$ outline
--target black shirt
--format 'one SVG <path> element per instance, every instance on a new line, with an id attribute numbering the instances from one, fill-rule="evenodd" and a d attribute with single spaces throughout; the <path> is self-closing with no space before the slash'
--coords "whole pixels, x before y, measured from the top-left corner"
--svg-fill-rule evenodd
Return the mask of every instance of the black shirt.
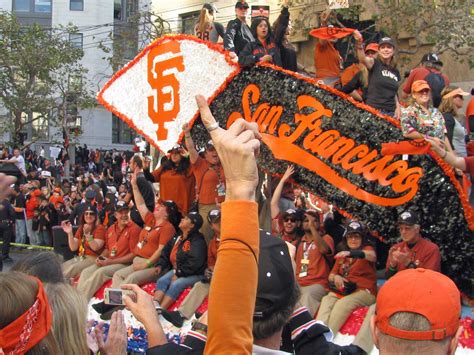
<path id="1" fill-rule="evenodd" d="M 387 65 L 378 59 L 375 59 L 374 64 L 369 71 L 369 80 L 366 99 L 367 104 L 379 110 L 394 112 L 396 109 L 396 101 L 395 99 L 401 78 L 398 70 Z"/>
<path id="2" fill-rule="evenodd" d="M 14 202 L 15 206 L 15 207 L 22 208 L 24 209 L 26 206 L 26 200 L 24 194 L 20 192 L 16 197 Z M 25 212 L 23 211 L 21 212 L 15 212 L 15 218 L 18 220 L 24 220 L 25 218 Z"/>
<path id="3" fill-rule="evenodd" d="M 143 173 L 139 173 L 137 176 L 137 186 L 149 211 L 153 213 L 155 206 L 155 196 L 152 184 L 148 181 Z M 131 211 L 130 216 L 133 222 L 137 224 L 138 226 L 143 227 L 144 223 L 136 207 L 136 203 L 133 197 L 134 206 Z"/>
<path id="4" fill-rule="evenodd" d="M 228 22 L 226 33 L 224 37 L 224 49 L 234 52 L 238 55 L 245 47 L 249 42 L 253 42 L 254 38 L 247 24 L 242 22 L 237 18 Z"/>
<path id="5" fill-rule="evenodd" d="M 15 213 L 12 206 L 8 200 L 4 198 L 4 200 L 0 202 L 0 223 L 3 222 L 8 221 L 12 223 L 14 222 L 15 218 Z"/>

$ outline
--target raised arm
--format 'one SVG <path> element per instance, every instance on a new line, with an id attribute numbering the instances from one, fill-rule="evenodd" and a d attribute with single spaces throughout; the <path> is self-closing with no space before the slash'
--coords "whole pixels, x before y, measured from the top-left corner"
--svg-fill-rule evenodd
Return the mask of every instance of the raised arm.
<path id="1" fill-rule="evenodd" d="M 150 212 L 140 191 L 138 187 L 137 181 L 137 177 L 138 171 L 136 171 L 132 174 L 131 179 L 131 185 L 133 190 L 133 194 L 135 202 L 135 204 L 139 212 L 142 219 L 145 220 L 147 214 Z"/>
<path id="2" fill-rule="evenodd" d="M 364 51 L 363 42 L 363 38 L 360 32 L 359 31 L 355 31 L 354 33 L 354 37 L 356 41 L 356 47 L 357 55 L 359 62 L 364 64 L 369 70 L 373 67 L 374 63 L 374 59 L 366 56 Z"/>
<path id="3" fill-rule="evenodd" d="M 258 207 L 255 201 L 255 190 L 258 183 L 258 173 L 255 155 L 259 153 L 261 135 L 256 124 L 239 119 L 227 130 L 220 128 L 212 130 L 210 134 L 225 172 L 227 192 L 225 201 L 222 205 L 222 226 L 221 241 L 210 290 L 209 303 L 208 341 L 205 350 L 205 354 L 231 353 L 240 354 L 251 354 L 253 344 L 252 325 L 256 296 L 258 277 L 259 236 L 258 223 Z M 197 100 L 203 122 L 206 127 L 216 123 L 203 96 L 198 96 Z M 237 277 L 229 278 L 229 272 Z"/>
<path id="4" fill-rule="evenodd" d="M 272 196 L 271 203 L 271 218 L 273 219 L 277 217 L 280 212 L 278 203 L 281 197 L 281 195 L 284 185 L 289 178 L 291 177 L 294 172 L 294 167 L 291 165 L 289 165 L 286 170 L 284 174 L 280 180 Z"/>
<path id="5" fill-rule="evenodd" d="M 188 150 L 191 164 L 194 164 L 197 160 L 199 156 L 199 155 L 196 149 L 190 132 L 190 128 L 188 124 L 186 122 L 183 126 L 183 130 L 184 134 L 186 149 Z"/>

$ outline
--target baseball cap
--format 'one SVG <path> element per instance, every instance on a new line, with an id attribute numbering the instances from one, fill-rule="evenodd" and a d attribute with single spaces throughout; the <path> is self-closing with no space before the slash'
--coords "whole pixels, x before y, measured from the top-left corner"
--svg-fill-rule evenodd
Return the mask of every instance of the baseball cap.
<path id="1" fill-rule="evenodd" d="M 431 91 L 431 89 L 427 81 L 423 80 L 418 80 L 414 81 L 411 87 L 411 92 L 413 93 L 417 93 L 425 89 L 427 89 Z"/>
<path id="2" fill-rule="evenodd" d="M 248 9 L 249 7 L 248 3 L 244 1 L 237 1 L 235 5 L 235 8 L 244 8 Z"/>
<path id="3" fill-rule="evenodd" d="M 466 92 L 460 88 L 457 88 L 448 93 L 443 96 L 443 99 L 446 99 L 457 96 L 468 96 L 469 94 L 470 93 Z"/>
<path id="4" fill-rule="evenodd" d="M 218 11 L 214 4 L 206 3 L 205 3 L 202 8 L 205 8 L 210 11 L 217 13 Z"/>
<path id="5" fill-rule="evenodd" d="M 179 208 L 178 207 L 176 203 L 172 200 L 163 200 L 165 201 L 160 201 L 161 204 L 167 208 L 168 213 L 175 212 L 177 212 Z"/>
<path id="6" fill-rule="evenodd" d="M 294 273 L 288 248 L 283 240 L 273 237 L 267 232 L 260 230 L 260 249 L 258 271 L 258 284 L 255 307 L 254 318 L 265 318 L 284 305 L 293 292 L 295 281 Z"/>
<path id="7" fill-rule="evenodd" d="M 389 37 L 384 37 L 382 38 L 381 38 L 378 44 L 380 46 L 384 44 L 388 44 L 395 48 L 396 47 L 395 43 L 393 39 Z"/>
<path id="8" fill-rule="evenodd" d="M 194 230 L 199 230 L 201 227 L 203 223 L 203 220 L 199 213 L 195 212 L 189 212 L 187 216 L 192 222 L 194 225 Z"/>
<path id="9" fill-rule="evenodd" d="M 379 45 L 376 43 L 369 43 L 365 48 L 365 52 L 369 51 L 373 51 L 378 52 L 379 49 Z"/>
<path id="10" fill-rule="evenodd" d="M 433 63 L 438 65 L 443 66 L 443 64 L 438 55 L 434 53 L 428 53 L 424 55 L 423 56 L 421 60 L 422 63 L 428 62 Z"/>
<path id="11" fill-rule="evenodd" d="M 90 204 L 89 203 L 83 213 L 88 212 L 92 212 L 97 215 L 98 213 L 98 211 L 96 207 Z"/>
<path id="12" fill-rule="evenodd" d="M 214 144 L 212 140 L 209 140 L 206 144 L 205 150 L 206 148 L 206 150 L 211 149 L 215 149 L 215 148 Z"/>
<path id="13" fill-rule="evenodd" d="M 182 148 L 181 145 L 177 144 L 175 144 L 172 148 L 168 150 L 168 154 L 169 153 L 173 151 L 178 151 Z"/>
<path id="14" fill-rule="evenodd" d="M 122 210 L 129 210 L 129 208 L 128 204 L 124 201 L 118 201 L 115 206 L 116 212 L 118 212 Z"/>
<path id="15" fill-rule="evenodd" d="M 344 236 L 346 236 L 349 234 L 355 233 L 359 234 L 363 236 L 365 235 L 365 229 L 363 225 L 360 222 L 356 221 L 352 221 L 347 225 L 346 230 Z"/>
<path id="16" fill-rule="evenodd" d="M 290 208 L 291 209 L 287 209 L 284 213 L 283 211 L 282 218 L 283 220 L 289 217 L 295 218 L 297 220 L 302 220 L 302 215 L 301 211 Z"/>
<path id="17" fill-rule="evenodd" d="M 95 198 L 96 196 L 96 192 L 93 190 L 87 190 L 85 196 L 85 198 L 91 200 Z"/>
<path id="18" fill-rule="evenodd" d="M 215 223 L 220 220 L 221 216 L 221 211 L 218 209 L 214 209 L 208 212 L 207 219 L 210 224 Z"/>
<path id="19" fill-rule="evenodd" d="M 443 274 L 428 269 L 418 268 L 416 269 L 409 269 L 399 272 L 387 281 L 382 287 L 377 295 L 375 322 L 379 330 L 385 334 L 398 338 L 412 340 L 441 340 L 454 335 L 458 328 L 461 314 L 460 293 L 453 281 Z M 399 312 L 407 312 L 419 314 L 427 318 L 431 326 L 431 330 L 405 330 L 396 328 L 390 324 L 390 317 Z"/>
<path id="20" fill-rule="evenodd" d="M 417 214 L 411 211 L 405 211 L 401 213 L 398 220 L 398 224 L 400 224 L 413 225 L 418 224 L 418 219 Z"/>

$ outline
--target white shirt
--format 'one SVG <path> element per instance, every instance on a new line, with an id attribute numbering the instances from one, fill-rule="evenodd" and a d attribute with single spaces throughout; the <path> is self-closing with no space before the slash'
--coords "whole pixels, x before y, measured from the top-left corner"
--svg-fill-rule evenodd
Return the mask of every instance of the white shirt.
<path id="1" fill-rule="evenodd" d="M 22 173 L 26 176 L 26 168 L 25 161 L 22 155 L 17 156 L 19 157 L 12 157 L 17 161 L 14 163 Z"/>
<path id="2" fill-rule="evenodd" d="M 252 354 L 255 355 L 288 355 L 292 353 L 290 353 L 278 350 L 270 349 L 253 344 L 253 349 Z"/>

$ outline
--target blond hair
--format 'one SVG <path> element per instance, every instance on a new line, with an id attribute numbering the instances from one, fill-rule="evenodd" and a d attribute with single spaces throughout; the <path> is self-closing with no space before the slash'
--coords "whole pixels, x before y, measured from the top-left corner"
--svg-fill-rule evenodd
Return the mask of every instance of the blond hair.
<path id="1" fill-rule="evenodd" d="M 63 354 L 89 355 L 89 351 L 87 343 L 86 330 L 87 303 L 85 298 L 78 291 L 68 284 L 62 283 L 46 284 L 45 289 L 48 296 L 49 303 L 52 309 L 53 319 L 52 332 L 57 343 Z"/>
<path id="2" fill-rule="evenodd" d="M 197 24 L 197 28 L 198 32 L 202 34 L 207 31 L 208 28 L 210 28 L 213 21 L 213 17 L 209 12 L 207 8 L 202 8 L 200 14 L 199 19 Z"/>
<path id="3" fill-rule="evenodd" d="M 442 100 L 438 108 L 440 112 L 445 113 L 451 113 L 456 118 L 458 114 L 456 105 L 454 103 L 454 98 L 455 96 L 452 97 L 446 98 L 442 98 Z M 443 89 L 441 93 L 441 97 L 442 97 L 451 92 L 459 88 L 455 86 L 448 86 Z"/>

